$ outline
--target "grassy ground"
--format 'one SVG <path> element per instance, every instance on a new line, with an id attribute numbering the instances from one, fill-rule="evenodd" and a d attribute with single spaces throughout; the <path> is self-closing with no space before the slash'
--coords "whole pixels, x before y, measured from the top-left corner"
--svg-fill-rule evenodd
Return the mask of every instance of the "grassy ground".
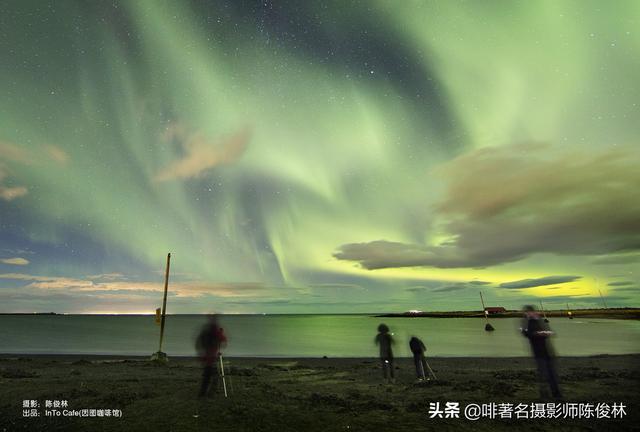
<path id="1" fill-rule="evenodd" d="M 429 418 L 429 403 L 459 402 L 462 408 L 471 403 L 504 402 L 516 404 L 538 402 L 538 391 L 532 360 L 524 358 L 436 358 L 428 360 L 439 379 L 428 383 L 416 383 L 411 359 L 399 359 L 397 363 L 397 383 L 390 385 L 383 382 L 378 362 L 372 359 L 231 359 L 228 364 L 230 398 L 223 398 L 221 385 L 212 397 L 200 400 L 196 397 L 201 371 L 200 365 L 194 359 L 173 359 L 164 367 L 139 359 L 114 359 L 95 357 L 56 357 L 0 358 L 0 431 L 201 431 L 374 431 L 431 430 L 636 430 L 640 420 L 638 389 L 640 378 L 640 355 L 557 359 L 565 402 L 625 403 L 627 415 L 623 419 L 555 420 L 545 419 L 479 420 Z M 123 418 L 106 417 L 98 418 L 44 417 L 45 400 L 67 400 L 70 409 L 120 409 Z M 23 400 L 38 400 L 40 418 L 23 418 Z"/>

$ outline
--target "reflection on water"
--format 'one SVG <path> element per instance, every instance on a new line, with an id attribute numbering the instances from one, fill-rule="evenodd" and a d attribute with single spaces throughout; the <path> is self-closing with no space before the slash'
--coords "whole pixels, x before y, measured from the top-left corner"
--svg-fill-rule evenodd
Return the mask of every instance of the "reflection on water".
<path id="1" fill-rule="evenodd" d="M 427 348 L 426 356 L 530 356 L 529 347 L 519 331 L 520 318 L 493 319 L 494 332 L 484 332 L 484 320 L 471 318 L 379 318 L 361 315 L 231 315 L 220 317 L 220 325 L 224 327 L 230 341 L 225 354 L 230 356 L 339 357 L 376 357 L 379 351 L 374 342 L 378 324 L 385 322 L 394 334 L 394 354 L 398 357 L 411 357 L 408 342 L 412 335 L 420 336 Z M 149 355 L 157 349 L 159 327 L 155 325 L 153 316 L 122 316 L 42 315 L 32 316 L 6 315 L 0 317 L 0 353 L 70 353 L 95 354 Z M 573 356 L 640 353 L 640 321 L 624 320 L 551 318 L 549 324 L 556 333 L 554 345 L 559 356 Z M 167 316 L 163 350 L 171 356 L 195 356 L 194 338 L 202 323 L 202 316 Z"/>

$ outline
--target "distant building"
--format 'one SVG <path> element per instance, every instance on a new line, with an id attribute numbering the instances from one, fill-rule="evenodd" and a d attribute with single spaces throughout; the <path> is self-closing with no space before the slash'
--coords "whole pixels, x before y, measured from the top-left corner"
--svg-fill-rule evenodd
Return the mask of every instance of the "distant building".
<path id="1" fill-rule="evenodd" d="M 485 307 L 485 311 L 488 315 L 504 313 L 506 312 L 506 309 L 503 307 Z"/>
<path id="2" fill-rule="evenodd" d="M 418 315 L 423 313 L 423 311 L 413 309 L 415 310 L 410 310 L 403 313 L 406 315 Z"/>

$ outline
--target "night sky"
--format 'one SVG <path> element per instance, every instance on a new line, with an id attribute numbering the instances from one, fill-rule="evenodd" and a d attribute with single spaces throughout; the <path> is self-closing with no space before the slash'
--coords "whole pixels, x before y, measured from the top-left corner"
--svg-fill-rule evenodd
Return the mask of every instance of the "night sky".
<path id="1" fill-rule="evenodd" d="M 479 309 L 479 290 L 490 305 L 516 308 L 543 300 L 547 308 L 601 306 L 600 289 L 609 307 L 640 305 L 640 2 L 634 1 L 302 1 L 110 1 L 3 1 L 0 16 L 0 312 L 151 313 L 160 306 L 166 253 L 173 253 L 168 313 L 327 313 Z"/>

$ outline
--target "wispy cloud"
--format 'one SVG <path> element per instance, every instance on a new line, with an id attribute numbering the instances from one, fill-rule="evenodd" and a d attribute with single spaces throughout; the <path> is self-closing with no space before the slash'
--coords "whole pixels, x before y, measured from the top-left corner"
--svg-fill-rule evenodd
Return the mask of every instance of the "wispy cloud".
<path id="1" fill-rule="evenodd" d="M 94 280 L 118 280 L 127 279 L 123 274 L 119 273 L 107 273 L 105 274 L 101 274 L 85 276 L 89 279 Z"/>
<path id="2" fill-rule="evenodd" d="M 326 289 L 326 288 L 335 289 L 344 289 L 357 290 L 361 290 L 364 288 L 359 285 L 355 284 L 337 283 L 323 283 L 319 284 L 314 284 L 310 285 L 311 288 Z"/>
<path id="3" fill-rule="evenodd" d="M 492 283 L 488 281 L 477 280 L 474 280 L 469 282 L 468 283 L 468 284 L 473 285 L 488 285 Z"/>
<path id="4" fill-rule="evenodd" d="M 48 145 L 44 147 L 44 148 L 49 158 L 58 163 L 63 165 L 67 163 L 70 158 L 68 154 L 63 150 L 59 147 L 54 145 Z"/>
<path id="5" fill-rule="evenodd" d="M 33 255 L 34 253 L 32 250 L 20 248 L 13 249 L 9 248 L 5 248 L 5 249 L 0 250 L 6 254 L 15 255 Z"/>
<path id="6" fill-rule="evenodd" d="M 60 164 L 66 163 L 69 159 L 68 155 L 64 151 L 58 147 L 53 145 L 46 145 L 42 147 L 43 151 L 33 152 L 13 143 L 5 141 L 0 141 L 0 198 L 6 201 L 10 201 L 27 195 L 29 190 L 25 185 L 13 185 L 6 181 L 11 173 L 9 166 L 10 164 L 26 165 L 46 163 L 52 160 Z M 49 158 L 43 158 L 41 154 L 46 154 Z"/>
<path id="7" fill-rule="evenodd" d="M 546 310 L 547 305 L 560 304 L 564 307 L 568 301 L 572 307 L 578 304 L 585 303 L 596 304 L 599 308 L 602 304 L 602 299 L 598 296 L 594 296 L 587 294 L 578 294 L 574 295 L 543 296 L 535 297 L 544 300 Z M 616 302 L 625 302 L 629 300 L 629 298 L 623 295 L 621 296 L 607 296 L 605 300 Z"/>
<path id="8" fill-rule="evenodd" d="M 110 292 L 138 291 L 163 292 L 163 286 L 161 282 L 143 281 L 109 280 L 103 280 L 87 278 L 84 279 L 52 276 L 42 276 L 17 273 L 0 274 L 0 279 L 15 280 L 28 282 L 24 287 L 53 291 L 76 292 L 90 292 L 99 290 L 105 293 Z M 277 290 L 272 288 L 268 290 L 260 283 L 225 283 L 193 281 L 172 282 L 169 287 L 170 291 L 178 297 L 196 297 L 204 295 L 212 295 L 225 298 L 229 297 L 250 298 L 266 296 Z"/>
<path id="9" fill-rule="evenodd" d="M 5 184 L 5 180 L 8 176 L 8 170 L 2 163 L 0 159 L 0 199 L 7 201 L 11 201 L 15 199 L 23 196 L 28 193 L 28 189 L 24 186 L 12 186 Z"/>
<path id="10" fill-rule="evenodd" d="M 64 164 L 68 162 L 70 158 L 66 152 L 58 146 L 51 144 L 36 145 L 35 150 L 29 150 L 24 147 L 14 143 L 6 141 L 0 141 L 0 161 L 7 161 L 16 162 L 25 165 L 39 164 L 53 161 L 59 164 Z"/>
<path id="11" fill-rule="evenodd" d="M 0 198 L 6 201 L 11 201 L 15 199 L 23 196 L 28 193 L 28 189 L 23 186 L 13 187 L 9 187 L 0 185 Z"/>
<path id="12" fill-rule="evenodd" d="M 615 282 L 611 282 L 606 285 L 613 287 L 622 286 L 628 286 L 633 285 L 636 283 L 632 281 L 617 281 Z"/>
<path id="13" fill-rule="evenodd" d="M 12 258 L 6 258 L 0 259 L 0 263 L 11 265 L 15 265 L 22 266 L 27 265 L 31 262 L 26 259 L 21 257 L 14 257 Z"/>
<path id="14" fill-rule="evenodd" d="M 0 160 L 19 162 L 25 164 L 31 163 L 35 161 L 32 155 L 24 148 L 13 143 L 5 141 L 0 141 Z"/>
<path id="15" fill-rule="evenodd" d="M 406 288 L 405 290 L 411 292 L 425 292 L 438 293 L 445 292 L 458 291 L 466 289 L 477 289 L 481 286 L 491 285 L 491 282 L 479 280 L 473 280 L 466 282 L 450 282 L 442 281 L 439 285 L 433 286 L 414 286 Z"/>
<path id="16" fill-rule="evenodd" d="M 612 255 L 608 255 L 604 256 L 596 257 L 591 260 L 591 263 L 597 265 L 622 265 L 640 262 L 640 254 L 616 254 Z"/>
<path id="17" fill-rule="evenodd" d="M 577 280 L 581 278 L 581 276 L 549 276 L 545 277 L 532 279 L 526 279 L 503 283 L 498 286 L 502 288 L 513 289 L 520 289 L 551 285 L 566 283 L 571 282 Z"/>
<path id="18" fill-rule="evenodd" d="M 405 289 L 406 291 L 411 292 L 417 293 L 420 292 L 424 292 L 429 289 L 429 288 L 422 286 L 413 286 Z"/>
<path id="19" fill-rule="evenodd" d="M 463 290 L 469 287 L 464 285 L 459 284 L 455 284 L 453 285 L 445 286 L 440 288 L 434 289 L 433 292 L 448 292 L 462 290 Z"/>
<path id="20" fill-rule="evenodd" d="M 629 292 L 636 292 L 640 291 L 640 288 L 637 286 L 628 286 L 630 287 L 615 288 L 615 291 L 618 292 L 622 291 Z"/>
<path id="21" fill-rule="evenodd" d="M 185 179 L 197 177 L 217 166 L 231 164 L 240 158 L 248 145 L 250 137 L 250 130 L 245 128 L 234 134 L 221 139 L 216 142 L 209 139 L 203 131 L 191 132 L 182 124 L 176 124 L 168 130 L 166 138 L 170 140 L 177 140 L 184 151 L 183 157 L 172 162 L 156 174 L 154 180 L 158 182 L 176 179 Z"/>

